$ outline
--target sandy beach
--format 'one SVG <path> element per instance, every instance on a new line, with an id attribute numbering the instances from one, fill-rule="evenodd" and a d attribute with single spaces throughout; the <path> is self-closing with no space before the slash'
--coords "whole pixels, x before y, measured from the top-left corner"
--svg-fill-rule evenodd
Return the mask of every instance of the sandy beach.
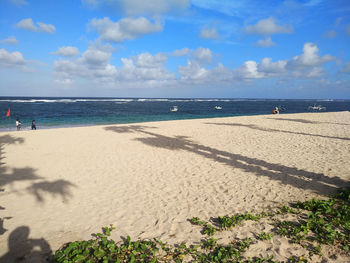
<path id="1" fill-rule="evenodd" d="M 171 121 L 68 128 L 0 133 L 0 208 L 0 262 L 15 262 L 16 257 L 23 257 L 17 262 L 44 262 L 45 253 L 56 250 L 66 242 L 91 238 L 91 234 L 100 232 L 102 227 L 112 224 L 117 228 L 112 233 L 112 238 L 117 241 L 128 235 L 133 239 L 144 238 L 157 238 L 172 244 L 199 242 L 202 238 L 200 231 L 187 220 L 193 217 L 199 217 L 205 220 L 217 216 L 248 212 L 260 212 L 292 202 L 321 198 L 335 192 L 337 188 L 350 186 L 350 112 L 288 114 Z M 292 255 L 303 253 L 303 248 L 295 244 L 290 244 L 286 238 L 275 236 L 270 240 L 256 243 L 249 252 L 251 256 L 273 255 L 276 260 L 285 260 Z M 262 224 L 254 222 L 246 222 L 230 233 L 232 237 L 250 237 L 257 233 L 270 230 Z M 326 252 L 323 258 L 327 262 L 345 262 L 349 259 L 341 255 L 334 256 Z M 227 236 L 219 236 L 221 241 L 229 240 Z"/>

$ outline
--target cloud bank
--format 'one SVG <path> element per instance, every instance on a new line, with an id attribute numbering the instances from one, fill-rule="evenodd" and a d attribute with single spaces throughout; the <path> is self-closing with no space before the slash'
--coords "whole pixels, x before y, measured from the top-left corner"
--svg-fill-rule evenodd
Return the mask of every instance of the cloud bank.
<path id="1" fill-rule="evenodd" d="M 153 23 L 145 17 L 131 18 L 125 18 L 121 19 L 117 22 L 113 22 L 113 21 L 106 17 L 102 19 L 93 19 L 90 23 L 90 27 L 97 30 L 102 40 L 118 43 L 122 42 L 126 40 L 130 40 L 138 38 L 144 35 L 162 31 L 163 30 L 163 26 L 158 20 Z"/>
<path id="2" fill-rule="evenodd" d="M 31 17 L 26 19 L 23 19 L 16 24 L 16 27 L 26 30 L 34 32 L 40 32 L 44 33 L 53 34 L 54 33 L 56 29 L 54 25 L 50 24 L 46 24 L 41 22 L 37 22 L 37 25 L 35 25 Z"/>

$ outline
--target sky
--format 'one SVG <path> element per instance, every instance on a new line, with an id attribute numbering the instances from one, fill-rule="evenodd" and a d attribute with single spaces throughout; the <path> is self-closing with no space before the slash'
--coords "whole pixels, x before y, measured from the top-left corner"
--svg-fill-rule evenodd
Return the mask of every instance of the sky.
<path id="1" fill-rule="evenodd" d="M 0 96 L 53 96 L 76 97 L 134 97 L 157 98 L 261 98 L 302 99 L 350 99 L 350 0 L 234 0 L 62 0 L 58 1 L 38 0 L 0 0 Z"/>

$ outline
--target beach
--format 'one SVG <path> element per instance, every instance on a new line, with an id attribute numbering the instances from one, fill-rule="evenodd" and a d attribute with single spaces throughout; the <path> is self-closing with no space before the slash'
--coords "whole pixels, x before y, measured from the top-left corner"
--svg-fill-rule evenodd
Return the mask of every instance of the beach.
<path id="1" fill-rule="evenodd" d="M 18 262 L 41 262 L 50 250 L 54 252 L 66 242 L 91 239 L 91 234 L 101 232 L 101 228 L 112 224 L 116 227 L 111 236 L 117 242 L 128 235 L 134 240 L 157 238 L 171 244 L 198 243 L 203 237 L 199 229 L 187 220 L 194 216 L 208 221 L 212 217 L 249 212 L 257 213 L 293 202 L 327 197 L 341 187 L 350 187 L 350 112 L 339 112 L 284 114 L 183 120 L 41 130 L 13 132 L 0 132 L 0 182 L 1 210 L 0 261 L 23 256 Z M 304 248 L 288 242 L 287 238 L 274 236 L 271 240 L 254 244 L 250 256 L 273 255 L 276 260 L 287 260 L 291 255 L 305 253 Z M 250 237 L 259 232 L 271 230 L 255 222 L 244 222 L 237 232 L 232 231 L 231 237 Z M 331 252 L 325 251 L 323 258 L 329 262 L 346 262 L 347 258 L 342 255 L 333 256 Z M 219 235 L 221 242 L 229 241 L 229 237 Z"/>

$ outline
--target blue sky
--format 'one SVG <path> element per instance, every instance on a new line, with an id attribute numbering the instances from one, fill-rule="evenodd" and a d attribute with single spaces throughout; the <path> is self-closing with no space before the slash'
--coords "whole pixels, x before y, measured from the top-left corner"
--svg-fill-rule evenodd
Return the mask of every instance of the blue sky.
<path id="1" fill-rule="evenodd" d="M 350 1 L 346 0 L 269 0 L 265 1 L 253 0 L 240 1 L 220 0 L 64 0 L 57 1 L 36 0 L 0 0 L 0 96 L 77 96 L 100 97 L 148 97 L 285 98 L 350 99 Z"/>

